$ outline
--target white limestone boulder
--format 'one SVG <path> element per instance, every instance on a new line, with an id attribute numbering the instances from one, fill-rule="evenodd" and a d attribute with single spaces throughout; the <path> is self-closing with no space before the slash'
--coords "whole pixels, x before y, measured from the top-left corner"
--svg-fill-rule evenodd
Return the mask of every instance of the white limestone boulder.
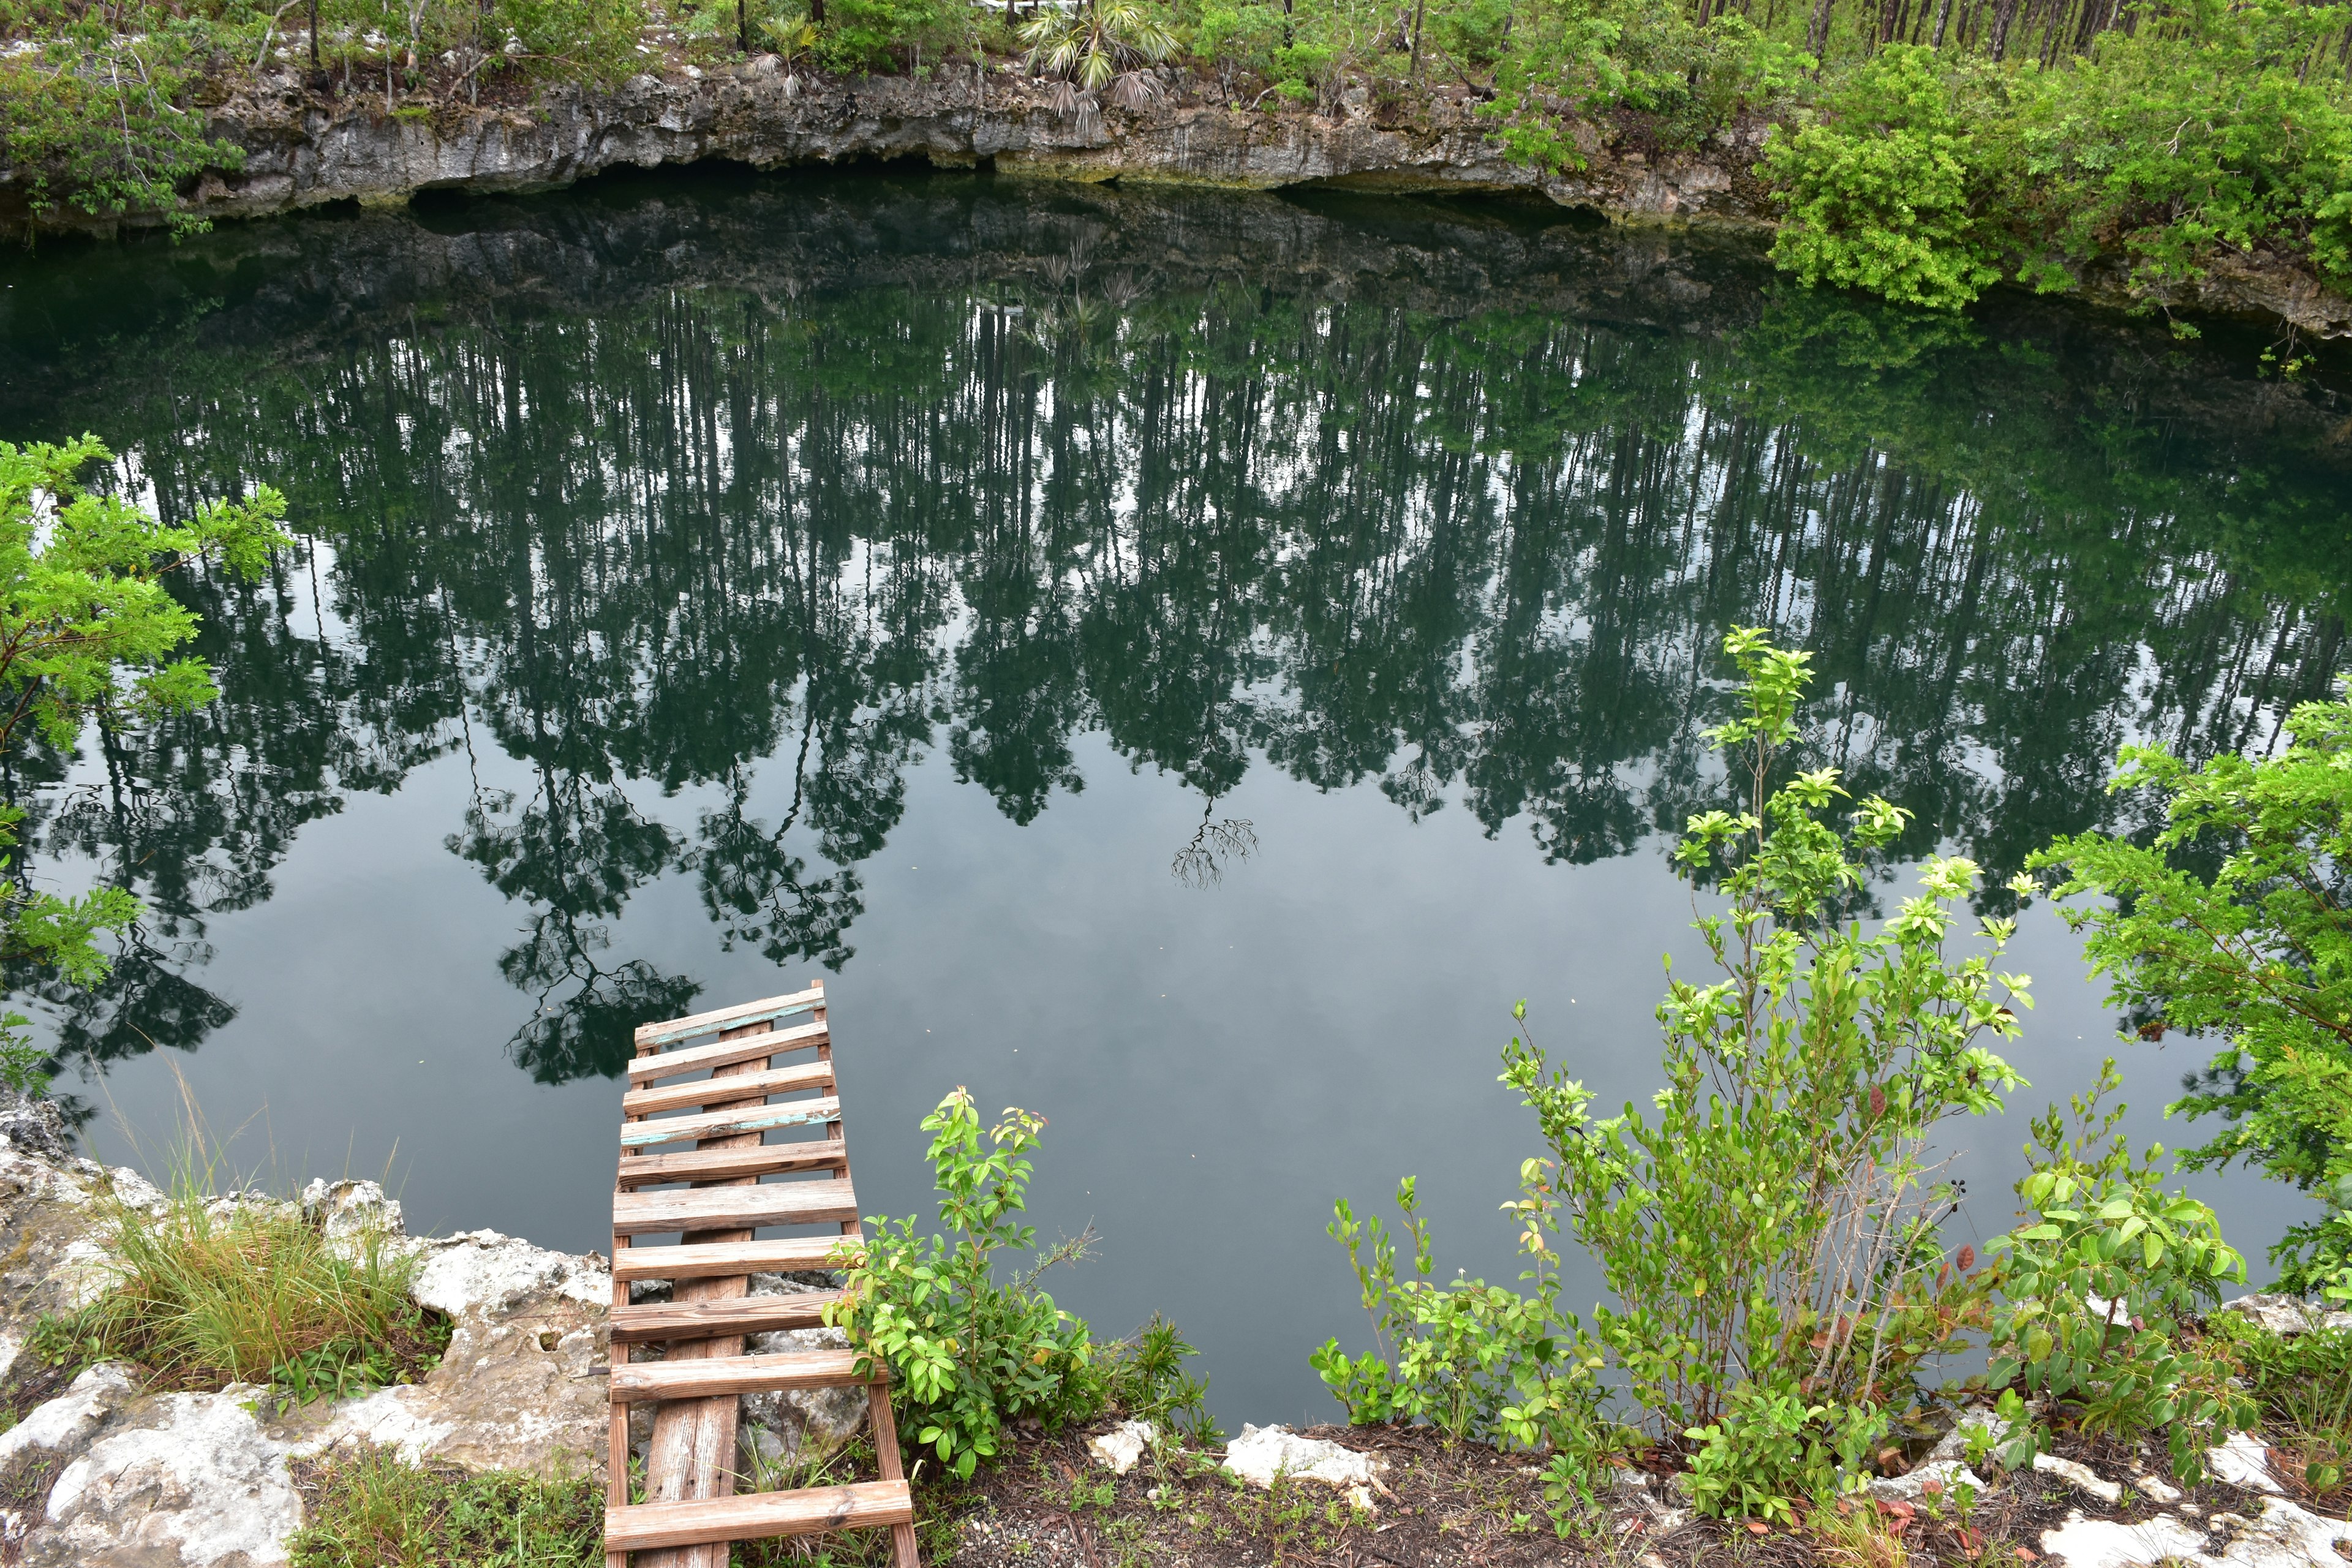
<path id="1" fill-rule="evenodd" d="M 215 1394 L 164 1394 L 136 1400 L 117 1413 L 51 1485 L 41 1521 L 24 1537 L 22 1560 L 27 1568 L 267 1568 L 288 1562 L 287 1540 L 301 1523 L 302 1507 L 288 1468 L 285 1447 L 265 1433 L 253 1410 L 253 1389 Z"/>
<path id="2" fill-rule="evenodd" d="M 2289 1337 L 2304 1333 L 2352 1327 L 2352 1310 L 2327 1310 L 2289 1295 L 2278 1293 L 2252 1293 L 2223 1304 L 2219 1310 L 2240 1314 L 2278 1335 Z"/>
<path id="3" fill-rule="evenodd" d="M 1958 1488 L 1964 1487 L 1979 1495 L 1990 1489 L 1958 1459 L 1928 1459 L 1902 1476 L 1875 1478 L 1869 1482 L 1868 1490 L 1873 1497 L 1886 1500 L 1916 1501 L 1931 1496 L 1949 1499 Z"/>
<path id="4" fill-rule="evenodd" d="M 608 1268 L 600 1258 L 554 1252 L 491 1231 L 409 1243 L 424 1256 L 411 1296 L 453 1321 L 451 1340 L 437 1366 L 417 1384 L 383 1389 L 358 1400 L 288 1413 L 272 1429 L 303 1455 L 323 1454 L 365 1442 L 394 1450 L 413 1464 L 429 1459 L 473 1471 L 510 1468 L 550 1479 L 603 1472 L 610 1387 L 604 1373 L 611 1285 Z"/>
<path id="5" fill-rule="evenodd" d="M 2144 1521 L 2095 1521 L 2073 1511 L 2060 1527 L 2042 1532 L 2044 1555 L 2063 1559 L 2067 1568 L 2145 1568 L 2148 1563 L 2169 1563 L 2183 1568 L 2352 1568 L 2352 1525 L 2315 1515 L 2284 1499 L 2268 1499 L 2258 1520 L 2220 1513 L 2204 1521 L 2193 1521 L 2162 1513 Z"/>
<path id="6" fill-rule="evenodd" d="M 1248 1484 L 1270 1489 L 1278 1478 L 1316 1482 L 1339 1489 L 1359 1510 L 1371 1510 L 1373 1490 L 1386 1490 L 1380 1479 L 1387 1465 L 1380 1457 L 1351 1449 L 1329 1440 L 1305 1437 L 1282 1426 L 1260 1427 L 1245 1424 L 1241 1435 L 1228 1443 L 1223 1468 Z"/>
<path id="7" fill-rule="evenodd" d="M 1128 1419 L 1087 1440 L 1087 1450 L 1094 1462 L 1121 1476 L 1127 1475 L 1159 1441 L 1159 1431 L 1151 1422 Z"/>

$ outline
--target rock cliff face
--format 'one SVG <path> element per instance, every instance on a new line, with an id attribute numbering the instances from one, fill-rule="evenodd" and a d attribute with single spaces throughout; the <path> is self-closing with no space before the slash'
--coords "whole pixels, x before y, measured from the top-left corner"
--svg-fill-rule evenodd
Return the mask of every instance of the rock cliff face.
<path id="1" fill-rule="evenodd" d="M 835 81 L 787 74 L 771 56 L 721 75 L 642 75 L 610 91 L 557 89 L 528 112 L 450 110 L 425 120 L 389 115 L 364 96 L 327 102 L 310 96 L 293 75 L 276 76 L 214 110 L 211 132 L 247 149 L 243 170 L 203 182 L 196 206 L 210 217 L 248 216 L 334 201 L 390 202 L 436 187 L 509 192 L 557 186 L 608 169 L 724 159 L 765 168 L 877 158 L 1085 182 L 1113 180 L 1263 189 L 1320 183 L 1398 192 L 1526 191 L 1627 220 L 1705 220 L 1760 228 L 1766 219 L 1761 190 L 1745 173 L 1755 147 L 1732 136 L 1704 157 L 1614 156 L 1589 135 L 1591 167 L 1573 176 L 1553 177 L 1509 161 L 1486 141 L 1467 97 L 1432 96 L 1411 121 L 1380 118 L 1363 98 L 1339 114 L 1246 112 L 1190 100 L 1176 82 L 1145 111 L 1080 119 L 1054 112 L 1033 83 L 1005 73 L 950 68 L 926 83 L 898 77 Z"/>
<path id="2" fill-rule="evenodd" d="M 1585 169 L 1552 175 L 1508 160 L 1486 136 L 1467 92 L 1435 93 L 1404 111 L 1354 92 L 1338 113 L 1242 110 L 1201 100 L 1173 71 L 1150 107 L 1083 119 L 1055 111 L 1041 86 L 1003 69 L 946 68 L 926 82 L 894 77 L 833 80 L 787 72 L 772 56 L 723 72 L 648 71 L 612 89 L 551 89 L 528 110 L 446 108 L 422 118 L 362 93 L 322 100 L 289 72 L 268 75 L 211 110 L 210 132 L 247 149 L 242 169 L 206 176 L 192 195 L 196 211 L 212 219 L 261 216 L 339 202 L 393 206 L 425 191 L 520 192 L 557 187 L 605 171 L 720 160 L 767 169 L 875 160 L 916 161 L 1035 179 L 1263 190 L 1306 186 L 1416 194 L 1521 193 L 1625 225 L 1675 226 L 1769 237 L 1774 207 L 1753 171 L 1763 127 L 1725 132 L 1699 153 L 1645 154 L 1582 127 Z M 2289 326 L 2306 338 L 2352 338 L 2352 302 L 2276 257 L 2224 257 L 2203 279 L 2158 296 L 2133 293 L 2118 273 L 2084 276 L 2074 291 L 2099 305 L 2199 312 Z M 0 226 L 27 221 L 15 182 L 0 169 Z"/>

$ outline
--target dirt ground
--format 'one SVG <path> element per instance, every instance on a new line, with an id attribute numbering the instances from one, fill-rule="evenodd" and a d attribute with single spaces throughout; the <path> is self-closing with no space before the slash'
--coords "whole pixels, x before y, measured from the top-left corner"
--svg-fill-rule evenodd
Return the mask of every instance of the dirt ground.
<path id="1" fill-rule="evenodd" d="M 2030 1470 L 2007 1478 L 1962 1511 L 1936 1502 L 1862 1502 L 1827 1532 L 1812 1521 L 1796 1530 L 1693 1517 L 1670 1476 L 1624 1470 L 1595 1508 L 1571 1510 L 1564 1536 L 1543 1496 L 1538 1468 L 1526 1458 L 1467 1445 L 1451 1448 L 1428 1429 L 1318 1427 L 1306 1434 L 1381 1455 L 1389 1464 L 1371 1513 L 1355 1510 L 1331 1487 L 1286 1481 L 1270 1492 L 1244 1486 L 1217 1469 L 1213 1455 L 1148 1456 L 1126 1477 L 1114 1477 L 1087 1454 L 1088 1430 L 1033 1438 L 968 1487 L 922 1486 L 926 1563 L 961 1568 L 1437 1568 L 1575 1564 L 1580 1568 L 1928 1568 L 2041 1563 L 2041 1534 L 2078 1510 L 2084 1518 L 2139 1521 L 2162 1511 L 2211 1518 L 2219 1533 L 2231 1518 L 2260 1515 L 2260 1496 L 2211 1482 L 2161 1510 L 2129 1489 L 2134 1474 L 2166 1475 L 2160 1454 L 2112 1445 L 2066 1443 L 2059 1452 L 2126 1485 L 2121 1503 L 2110 1506 L 2052 1476 Z"/>

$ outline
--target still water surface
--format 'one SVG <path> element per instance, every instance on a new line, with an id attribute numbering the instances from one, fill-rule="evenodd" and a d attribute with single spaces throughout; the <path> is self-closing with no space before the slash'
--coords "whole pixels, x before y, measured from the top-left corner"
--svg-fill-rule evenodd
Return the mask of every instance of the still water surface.
<path id="1" fill-rule="evenodd" d="M 1780 288 L 1749 255 L 1510 208 L 1123 193 L 877 175 L 614 183 L 558 197 L 246 226 L 181 245 L 53 249 L 0 265 L 0 438 L 96 431 L 121 453 L 120 478 L 167 511 L 265 479 L 288 492 L 304 542 L 265 584 L 188 583 L 225 694 L 200 715 L 22 766 L 35 879 L 130 885 L 152 911 L 102 992 L 77 997 L 22 973 L 103 1158 L 158 1162 L 185 1085 L 241 1162 L 287 1175 L 391 1170 L 418 1228 L 492 1226 L 573 1248 L 601 1247 L 629 1026 L 829 978 L 861 1195 L 871 1213 L 925 1202 L 918 1119 L 951 1086 L 1049 1115 L 1033 1213 L 1045 1235 L 1097 1226 L 1101 1253 L 1060 1294 L 1110 1332 L 1165 1310 L 1202 1349 L 1225 1422 L 1328 1416 L 1304 1353 L 1359 1320 L 1343 1258 L 1320 1233 L 1337 1194 L 1367 1205 L 1417 1172 L 1448 1268 L 1512 1272 L 1502 1201 L 1534 1130 L 1494 1079 L 1513 1000 L 1606 1103 L 1654 1088 L 1660 955 L 1695 956 L 1662 833 L 1723 795 L 1697 731 L 1723 710 L 1722 628 L 1760 622 L 1815 650 L 1814 752 L 1917 814 L 1905 854 L 1969 853 L 1998 881 L 2055 832 L 2122 820 L 2098 787 L 2119 742 L 2255 747 L 2342 663 L 2352 424 L 2328 392 L 2255 380 L 2242 342 L 2187 348 L 2074 313 L 2006 301 L 1968 323 L 1917 322 Z M 2000 1229 L 2024 1112 L 2085 1084 L 2116 1029 L 2060 925 L 2032 910 L 2017 945 L 2042 1000 L 2013 1055 L 2035 1088 L 1962 1137 L 1975 1238 Z M 2300 1200 L 2235 1176 L 2200 1181 L 2256 1263 Z M 2124 1049 L 2142 1134 L 2193 1055 Z"/>

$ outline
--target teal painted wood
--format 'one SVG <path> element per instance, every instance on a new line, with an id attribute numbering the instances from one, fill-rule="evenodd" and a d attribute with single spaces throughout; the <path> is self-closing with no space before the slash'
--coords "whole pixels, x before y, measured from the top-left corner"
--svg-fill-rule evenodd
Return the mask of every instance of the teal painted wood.
<path id="1" fill-rule="evenodd" d="M 749 1107 L 739 1110 L 708 1113 L 626 1123 L 621 1130 L 622 1147 L 647 1147 L 685 1140 L 822 1123 L 840 1120 L 839 1100 L 827 1097 L 788 1104 Z"/>
<path id="2" fill-rule="evenodd" d="M 819 994 L 813 996 L 799 998 L 772 1008 L 756 1010 L 702 1023 L 693 1023 L 639 1037 L 639 1046 L 667 1044 L 820 1009 L 827 1005 L 825 997 Z"/>
<path id="3" fill-rule="evenodd" d="M 805 1049 L 829 1042 L 829 1026 L 821 1021 L 719 1043 L 657 1053 L 633 1059 L 627 1069 L 629 1078 L 635 1083 Z"/>

